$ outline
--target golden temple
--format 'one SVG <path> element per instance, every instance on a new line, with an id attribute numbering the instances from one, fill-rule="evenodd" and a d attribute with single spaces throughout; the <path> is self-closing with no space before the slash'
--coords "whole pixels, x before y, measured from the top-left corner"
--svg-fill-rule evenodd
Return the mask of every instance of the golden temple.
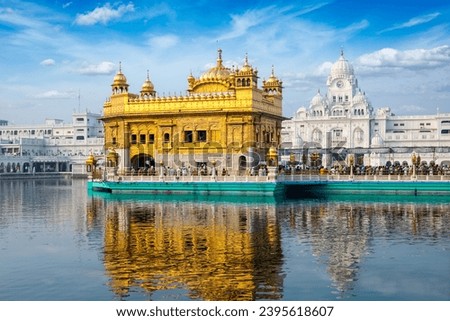
<path id="1" fill-rule="evenodd" d="M 242 68 L 234 67 L 230 68 L 223 65 L 222 50 L 219 48 L 216 65 L 197 78 L 190 74 L 187 79 L 188 85 L 187 91 L 185 95 L 160 96 L 151 81 L 148 72 L 139 94 L 130 93 L 126 78 L 120 67 L 112 83 L 112 96 L 104 103 L 103 116 L 105 135 L 105 149 L 111 152 L 109 159 L 116 163 L 119 172 L 130 170 L 149 169 L 158 167 L 185 168 L 213 167 L 220 171 L 235 174 L 265 162 L 269 148 L 280 144 L 281 123 L 284 118 L 282 114 L 282 82 L 275 76 L 273 71 L 267 80 L 263 80 L 261 88 L 258 87 L 258 71 L 249 64 L 247 55 Z"/>

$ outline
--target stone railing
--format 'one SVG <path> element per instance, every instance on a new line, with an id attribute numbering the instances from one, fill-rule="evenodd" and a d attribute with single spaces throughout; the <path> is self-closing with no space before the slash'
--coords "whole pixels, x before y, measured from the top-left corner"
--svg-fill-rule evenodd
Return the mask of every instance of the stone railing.
<path id="1" fill-rule="evenodd" d="M 344 180 L 363 181 L 422 181 L 450 181 L 450 175 L 414 175 L 416 176 L 410 175 L 352 175 L 325 175 L 326 179 L 330 181 L 340 181 Z"/>
<path id="2" fill-rule="evenodd" d="M 114 181 L 115 180 L 126 182 L 244 182 L 264 182 L 273 181 L 267 176 L 242 176 L 234 175 L 220 176 L 204 175 L 196 176 L 192 175 L 186 176 L 146 176 L 142 175 L 140 176 L 118 176 L 114 177 Z"/>

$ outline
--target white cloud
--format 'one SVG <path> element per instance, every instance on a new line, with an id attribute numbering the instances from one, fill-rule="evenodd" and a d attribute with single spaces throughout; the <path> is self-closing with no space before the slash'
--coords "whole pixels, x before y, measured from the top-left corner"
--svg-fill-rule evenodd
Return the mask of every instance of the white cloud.
<path id="1" fill-rule="evenodd" d="M 436 68 L 450 64 L 450 46 L 445 45 L 430 49 L 417 49 L 401 51 L 393 48 L 385 48 L 372 53 L 360 56 L 357 61 L 357 64 L 364 68 L 364 67 L 371 68 L 400 68 L 411 69 Z"/>
<path id="2" fill-rule="evenodd" d="M 112 7 L 108 2 L 102 7 L 97 7 L 92 11 L 85 14 L 78 14 L 74 22 L 79 25 L 93 25 L 99 23 L 106 25 L 110 21 L 116 19 L 121 18 L 125 13 L 134 11 L 134 4 L 130 3 L 127 5 L 121 5 L 116 8 Z"/>
<path id="3" fill-rule="evenodd" d="M 104 61 L 98 64 L 84 64 L 81 68 L 77 69 L 80 74 L 89 75 L 107 75 L 111 74 L 115 71 L 115 67 L 114 63 L 106 61 Z"/>
<path id="4" fill-rule="evenodd" d="M 249 29 L 262 23 L 270 16 L 270 12 L 276 8 L 274 7 L 269 7 L 258 10 L 247 10 L 244 14 L 240 15 L 231 15 L 231 30 L 225 34 L 220 37 L 219 40 L 224 40 L 231 39 L 242 36 L 242 35 L 246 34 Z"/>
<path id="5" fill-rule="evenodd" d="M 361 21 L 360 22 L 354 23 L 345 28 L 340 31 L 339 32 L 343 34 L 352 34 L 360 31 L 365 29 L 369 27 L 369 22 L 365 19 Z"/>
<path id="6" fill-rule="evenodd" d="M 314 71 L 313 75 L 315 76 L 319 76 L 326 77 L 330 72 L 333 63 L 328 61 L 323 63 Z"/>
<path id="7" fill-rule="evenodd" d="M 302 8 L 295 14 L 296 16 L 301 15 L 307 14 L 308 13 L 313 12 L 322 8 L 323 7 L 327 6 L 328 4 L 332 2 L 333 1 L 326 1 L 318 3 L 317 4 L 314 0 L 311 4 L 305 4 L 304 8 Z"/>
<path id="8" fill-rule="evenodd" d="M 42 61 L 41 60 L 40 65 L 47 66 L 51 66 L 55 65 L 55 60 L 51 59 L 46 59 Z"/>
<path id="9" fill-rule="evenodd" d="M 68 2 L 62 5 L 62 6 L 64 9 L 72 5 L 74 3 L 72 2 Z"/>
<path id="10" fill-rule="evenodd" d="M 380 31 L 380 33 L 401 29 L 408 28 L 427 23 L 433 20 L 439 16 L 441 14 L 437 12 L 429 14 L 412 18 L 408 21 Z"/>
<path id="11" fill-rule="evenodd" d="M 0 21 L 4 23 L 4 24 L 22 27 L 35 28 L 42 24 L 40 22 L 21 14 L 20 10 L 16 10 L 11 8 L 0 8 Z"/>
<path id="12" fill-rule="evenodd" d="M 176 35 L 174 35 L 168 34 L 170 35 L 156 36 L 152 36 L 149 41 L 150 45 L 156 49 L 165 49 L 173 47 L 178 43 L 179 39 Z"/>
<path id="13" fill-rule="evenodd" d="M 76 93 L 73 91 L 63 91 L 63 92 L 56 90 L 52 90 L 48 91 L 35 95 L 36 98 L 47 99 L 68 99 L 76 97 Z"/>

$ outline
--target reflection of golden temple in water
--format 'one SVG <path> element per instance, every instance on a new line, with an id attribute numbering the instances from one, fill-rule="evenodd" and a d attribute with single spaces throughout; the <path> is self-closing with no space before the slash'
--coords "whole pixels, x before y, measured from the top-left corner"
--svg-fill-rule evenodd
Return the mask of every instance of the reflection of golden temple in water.
<path id="1" fill-rule="evenodd" d="M 89 209 L 94 216 L 97 211 L 105 212 L 104 260 L 105 268 L 111 279 L 110 286 L 118 297 L 126 297 L 130 291 L 137 291 L 141 288 L 147 292 L 150 300 L 153 292 L 161 290 L 181 289 L 189 292 L 188 296 L 192 299 L 213 300 L 246 300 L 265 299 L 276 300 L 282 297 L 283 276 L 281 272 L 282 258 L 279 231 L 276 221 L 274 205 L 259 206 L 231 206 L 223 204 L 188 203 L 175 203 L 171 202 L 159 203 L 102 202 L 96 199 Z"/>
<path id="2" fill-rule="evenodd" d="M 359 270 L 364 264 L 364 257 L 370 255 L 374 248 L 373 241 L 405 234 L 410 238 L 430 237 L 443 238 L 447 233 L 449 205 L 445 203 L 435 205 L 415 203 L 347 202 L 327 202 L 307 201 L 297 202 L 241 204 L 206 202 L 176 202 L 147 202 L 93 198 L 88 208 L 88 223 L 93 227 L 104 214 L 104 261 L 105 269 L 111 280 L 109 285 L 119 298 L 127 297 L 131 292 L 144 291 L 150 299 L 155 292 L 163 290 L 187 291 L 187 298 L 206 300 L 278 300 L 283 298 L 284 284 L 285 268 L 289 269 L 289 258 L 284 258 L 283 248 L 295 246 L 299 241 L 310 249 L 320 267 L 324 265 L 330 278 L 331 292 L 338 291 L 337 298 L 344 298 L 351 294 L 357 283 Z M 294 232 L 298 241 L 282 240 L 282 235 L 286 229 Z M 308 255 L 301 260 L 311 260 Z M 176 299 L 176 294 L 166 300 Z M 287 298 L 307 300 L 312 298 Z M 302 277 L 300 268 L 298 278 Z"/>

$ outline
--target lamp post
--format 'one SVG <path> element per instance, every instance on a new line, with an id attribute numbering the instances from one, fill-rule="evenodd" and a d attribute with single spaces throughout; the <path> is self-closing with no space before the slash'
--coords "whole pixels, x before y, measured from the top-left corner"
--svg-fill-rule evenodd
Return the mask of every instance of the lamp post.
<path id="1" fill-rule="evenodd" d="M 212 160 L 211 162 L 212 166 L 212 177 L 216 177 L 216 173 L 217 175 L 215 166 L 216 164 L 216 160 Z"/>
<path id="2" fill-rule="evenodd" d="M 164 165 L 163 161 L 160 161 L 160 178 L 163 178 L 164 174 Z"/>
<path id="3" fill-rule="evenodd" d="M 417 157 L 415 152 L 413 152 L 411 156 L 412 168 L 412 179 L 416 179 L 416 170 L 415 166 L 416 168 Z"/>
<path id="4" fill-rule="evenodd" d="M 317 152 L 313 152 L 310 157 L 311 161 L 311 167 L 312 167 L 316 168 L 317 170 L 318 160 L 320 156 L 321 155 Z M 311 169 L 310 167 L 310 172 L 311 170 Z"/>
<path id="5" fill-rule="evenodd" d="M 353 179 L 353 170 L 354 158 L 353 154 L 350 154 L 349 157 L 350 174 L 350 178 Z"/>
<path id="6" fill-rule="evenodd" d="M 290 154 L 289 161 L 290 165 L 291 175 L 294 175 L 294 171 L 295 159 L 295 154 L 291 152 Z"/>

